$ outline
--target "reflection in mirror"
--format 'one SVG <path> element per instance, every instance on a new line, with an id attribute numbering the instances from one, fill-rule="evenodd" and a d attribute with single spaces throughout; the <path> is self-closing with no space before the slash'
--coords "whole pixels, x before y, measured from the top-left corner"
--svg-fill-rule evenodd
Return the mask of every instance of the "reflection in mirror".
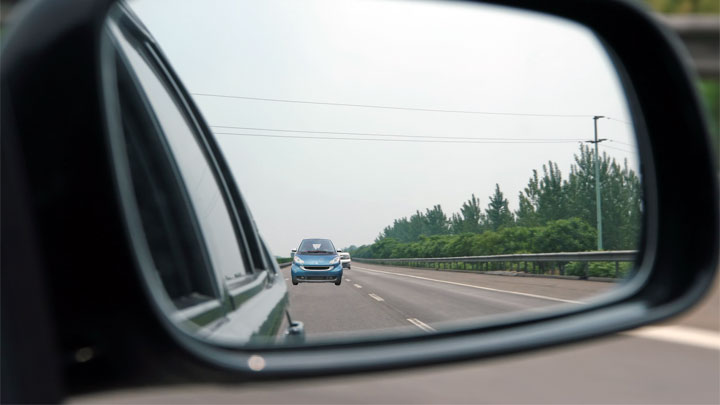
<path id="1" fill-rule="evenodd" d="M 156 39 L 204 115 L 269 248 L 279 263 L 277 280 L 286 285 L 288 304 L 281 329 L 269 329 L 266 341 L 281 342 L 290 322 L 302 322 L 307 343 L 342 338 L 432 332 L 472 326 L 511 315 L 545 313 L 588 303 L 631 278 L 642 227 L 643 214 L 639 160 L 631 116 L 618 73 L 601 41 L 588 29 L 560 18 L 493 6 L 439 1 L 308 1 L 180 2 L 135 1 L 130 5 Z M 202 334 L 212 339 L 245 344 L 232 325 L 263 313 L 259 290 L 248 290 L 247 300 L 235 300 L 224 320 Z"/>

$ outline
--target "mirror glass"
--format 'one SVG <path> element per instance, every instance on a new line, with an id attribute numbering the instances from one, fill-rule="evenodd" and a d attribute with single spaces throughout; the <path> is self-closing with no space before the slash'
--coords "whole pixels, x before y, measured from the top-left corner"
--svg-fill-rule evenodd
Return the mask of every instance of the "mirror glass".
<path id="1" fill-rule="evenodd" d="M 206 338 L 247 345 L 249 335 L 239 327 L 273 314 L 273 327 L 252 329 L 262 342 L 282 343 L 303 333 L 306 342 L 426 333 L 475 326 L 504 317 L 541 313 L 584 305 L 631 280 L 642 228 L 643 210 L 639 156 L 627 96 L 609 52 L 590 30 L 573 22 L 542 14 L 466 2 L 384 0 L 200 1 L 151 1 L 130 2 L 189 92 L 213 134 L 270 253 L 267 261 L 277 261 L 278 268 L 247 270 L 249 286 L 240 300 L 231 292 L 239 286 L 219 276 L 218 300 L 230 300 L 217 320 L 194 328 Z"/>

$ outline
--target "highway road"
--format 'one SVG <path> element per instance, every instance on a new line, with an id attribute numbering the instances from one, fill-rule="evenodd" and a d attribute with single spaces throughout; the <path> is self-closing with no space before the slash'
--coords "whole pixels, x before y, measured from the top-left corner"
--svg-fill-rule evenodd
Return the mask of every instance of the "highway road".
<path id="1" fill-rule="evenodd" d="M 290 268 L 282 269 L 289 288 L 291 305 L 290 310 L 293 318 L 304 322 L 308 339 L 357 336 L 365 334 L 374 336 L 385 333 L 430 332 L 437 329 L 461 326 L 511 313 L 522 313 L 553 310 L 559 306 L 575 306 L 612 288 L 614 284 L 605 282 L 529 277 L 515 277 L 474 274 L 462 272 L 402 268 L 355 262 L 351 270 L 345 270 L 342 284 L 338 287 L 328 283 L 301 283 L 296 286 L 290 284 Z"/>
<path id="2" fill-rule="evenodd" d="M 317 379 L 241 384 L 234 386 L 203 385 L 139 390 L 78 397 L 72 403 L 176 403 L 337 404 L 383 403 L 402 404 L 435 403 L 614 404 L 720 404 L 720 303 L 717 279 L 712 293 L 691 312 L 662 325 L 646 327 L 596 340 L 488 360 L 388 372 Z M 455 319 L 507 314 L 516 311 L 551 309 L 558 305 L 579 305 L 521 294 L 579 302 L 612 287 L 610 283 L 539 278 L 509 277 L 387 267 L 355 263 L 352 270 L 346 272 L 342 285 L 320 284 L 290 286 L 293 314 L 305 322 L 311 337 L 359 333 L 363 330 L 424 332 L 423 324 L 436 329 L 451 315 Z M 423 323 L 417 325 L 407 320 L 413 317 Z"/>

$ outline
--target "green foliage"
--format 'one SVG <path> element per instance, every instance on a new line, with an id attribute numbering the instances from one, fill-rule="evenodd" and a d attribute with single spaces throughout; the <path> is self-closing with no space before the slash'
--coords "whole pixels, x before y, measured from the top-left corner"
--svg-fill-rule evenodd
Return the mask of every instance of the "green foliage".
<path id="1" fill-rule="evenodd" d="M 475 233 L 481 233 L 486 222 L 486 218 L 481 209 L 479 200 L 473 193 L 472 196 L 468 201 L 463 203 L 459 214 L 453 214 L 451 220 L 450 229 L 452 233 L 457 234 L 468 232 Z"/>
<path id="2" fill-rule="evenodd" d="M 570 262 L 565 267 L 565 275 L 578 276 L 584 277 L 585 273 L 585 266 L 588 266 L 588 277 L 595 277 L 614 278 L 616 270 L 614 262 L 592 262 L 588 263 L 584 262 Z M 619 272 L 618 277 L 621 278 L 626 276 L 631 269 L 633 264 L 630 262 L 623 262 L 619 264 Z"/>
<path id="3" fill-rule="evenodd" d="M 535 208 L 542 223 L 567 217 L 568 199 L 569 196 L 565 193 L 566 190 L 563 183 L 562 176 L 557 164 L 550 161 L 547 165 L 543 165 L 543 176 L 540 181 L 540 186 L 539 193 L 537 197 L 537 206 Z"/>
<path id="4" fill-rule="evenodd" d="M 292 261 L 292 258 L 288 257 L 276 257 L 276 260 L 278 264 L 286 263 Z"/>
<path id="5" fill-rule="evenodd" d="M 443 211 L 440 205 L 436 205 L 431 209 L 427 209 L 424 217 L 424 226 L 423 230 L 425 235 L 438 235 L 447 234 L 449 231 L 449 222 L 447 217 Z"/>
<path id="6" fill-rule="evenodd" d="M 500 190 L 499 184 L 496 184 L 495 191 L 485 211 L 485 216 L 486 214 L 488 228 L 492 230 L 497 230 L 502 227 L 506 227 L 514 225 L 514 216 L 510 210 L 508 201 Z"/>
<path id="7" fill-rule="evenodd" d="M 574 218 L 567 220 L 559 220 L 548 223 L 547 225 L 538 229 L 538 235 L 534 240 L 533 251 L 546 253 L 555 252 L 574 252 L 591 250 L 595 245 L 597 235 L 595 229 L 579 218 Z"/>
<path id="8" fill-rule="evenodd" d="M 422 235 L 429 235 L 448 234 L 450 230 L 450 222 L 440 205 L 436 205 L 431 209 L 426 209 L 425 213 L 418 211 L 409 218 L 403 217 L 404 218 L 394 220 L 393 225 L 386 227 L 376 240 L 376 242 L 385 238 L 393 238 L 399 241 L 404 242 L 415 241 Z"/>
<path id="9" fill-rule="evenodd" d="M 517 225 L 526 227 L 531 226 L 538 226 L 540 223 L 540 216 L 536 209 L 539 205 L 540 185 L 537 170 L 533 170 L 533 174 L 528 183 L 528 185 L 523 191 L 519 193 L 519 208 L 516 212 L 516 221 Z"/>
<path id="10" fill-rule="evenodd" d="M 552 252 L 570 252 L 591 250 L 597 246 L 595 175 L 595 149 L 581 144 L 572 164 L 568 178 L 564 179 L 556 163 L 550 161 L 542 167 L 542 176 L 534 169 L 525 189 L 519 193 L 519 209 L 514 213 L 510 211 L 508 202 L 497 183 L 486 209 L 481 209 L 479 200 L 474 194 L 461 207 L 459 213 L 453 213 L 449 219 L 439 205 L 396 220 L 381 233 L 372 245 L 348 248 L 357 257 L 384 258 L 437 257 Z M 603 239 L 604 248 L 611 250 L 634 249 L 638 241 L 642 216 L 641 182 L 637 174 L 629 169 L 625 161 L 622 165 L 604 153 L 598 159 L 599 177 L 602 191 Z"/>
<path id="11" fill-rule="evenodd" d="M 489 255 L 567 251 L 587 251 L 592 249 L 595 243 L 595 229 L 577 218 L 553 221 L 544 226 L 538 227 L 508 227 L 481 233 L 464 233 L 457 235 L 444 235 L 422 236 L 416 242 L 401 242 L 393 238 L 384 238 L 371 245 L 362 246 L 352 251 L 353 257 L 364 258 L 402 258 L 479 256 Z"/>
<path id="12" fill-rule="evenodd" d="M 716 13 L 720 12 L 720 3 L 716 0 L 646 0 L 644 1 L 655 10 L 664 13 L 682 14 L 687 13 Z"/>
<path id="13" fill-rule="evenodd" d="M 712 144 L 716 159 L 720 159 L 720 81 L 716 80 L 702 80 L 699 84 L 701 94 L 702 94 L 705 104 L 706 110 L 710 119 L 711 131 L 713 139 L 713 146 Z"/>

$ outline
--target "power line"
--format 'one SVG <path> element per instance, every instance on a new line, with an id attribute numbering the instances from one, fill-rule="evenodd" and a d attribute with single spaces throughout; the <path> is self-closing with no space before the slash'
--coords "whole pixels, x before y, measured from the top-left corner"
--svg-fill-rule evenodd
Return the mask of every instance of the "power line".
<path id="1" fill-rule="evenodd" d="M 508 141 L 556 141 L 560 142 L 577 141 L 581 139 L 555 138 L 498 138 L 476 137 L 442 136 L 429 136 L 400 134 L 378 133 L 352 132 L 326 131 L 296 130 L 288 129 L 278 129 L 251 127 L 227 126 L 211 125 L 212 128 L 217 128 L 249 130 L 266 131 L 292 133 L 303 133 L 314 134 L 337 135 L 366 136 L 391 137 L 411 138 L 430 139 L 445 139 L 468 140 Z"/>
<path id="2" fill-rule="evenodd" d="M 233 133 L 225 132 L 213 132 L 217 135 L 229 135 L 272 138 L 306 139 L 327 140 L 361 141 L 395 142 L 418 143 L 444 143 L 467 144 L 543 144 L 573 143 L 578 142 L 573 140 L 565 141 L 470 141 L 454 140 L 450 141 L 438 140 L 423 140 L 401 139 L 388 139 L 366 138 L 352 138 L 332 137 L 310 136 L 273 135 L 266 134 Z"/>
<path id="3" fill-rule="evenodd" d="M 605 116 L 604 118 L 608 119 L 609 120 L 621 123 L 628 125 L 632 125 L 632 123 L 627 121 L 611 117 Z"/>
<path id="4" fill-rule="evenodd" d="M 426 108 L 362 104 L 343 103 L 335 102 L 326 102 L 303 100 L 264 98 L 204 93 L 192 93 L 193 95 L 198 96 L 224 98 L 271 102 L 317 105 L 347 107 L 382 109 L 445 113 L 472 114 L 506 116 L 543 117 L 568 118 L 585 118 L 594 117 L 590 114 L 554 114 L 532 113 L 495 112 L 487 111 L 459 110 L 444 109 Z"/>
<path id="5" fill-rule="evenodd" d="M 635 147 L 635 145 L 634 145 L 620 141 L 609 139 L 610 142 L 617 143 L 627 146 L 631 147 Z"/>
<path id="6" fill-rule="evenodd" d="M 604 145 L 605 148 L 607 148 L 615 150 L 624 152 L 629 153 L 634 155 L 635 153 L 636 152 L 629 151 L 621 148 L 613 147 L 608 145 Z"/>

